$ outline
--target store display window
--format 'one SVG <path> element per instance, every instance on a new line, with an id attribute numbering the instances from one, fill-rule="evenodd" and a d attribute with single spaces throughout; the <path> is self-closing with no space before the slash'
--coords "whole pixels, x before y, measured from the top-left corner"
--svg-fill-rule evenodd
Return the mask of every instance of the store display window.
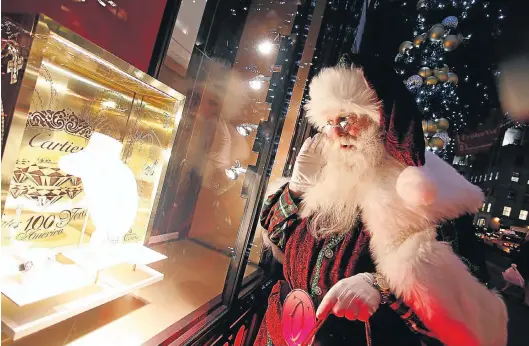
<path id="1" fill-rule="evenodd" d="M 120 305 L 119 314 L 130 316 L 132 312 L 147 304 L 139 291 L 164 280 L 165 273 L 155 268 L 155 263 L 167 260 L 166 254 L 147 246 L 186 97 L 70 31 L 44 15 L 3 15 L 2 20 L 3 73 L 2 78 L 2 209 L 1 289 L 2 293 L 2 344 L 54 345 L 72 342 L 86 334 L 85 330 L 103 326 L 107 321 L 94 318 L 94 314 L 110 314 L 116 318 L 116 306 Z"/>

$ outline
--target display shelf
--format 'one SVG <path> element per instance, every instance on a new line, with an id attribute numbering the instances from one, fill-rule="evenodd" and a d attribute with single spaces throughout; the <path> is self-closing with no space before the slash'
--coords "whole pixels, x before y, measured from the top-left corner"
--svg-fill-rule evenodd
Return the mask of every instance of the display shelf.
<path id="1" fill-rule="evenodd" d="M 25 306 L 43 300 L 85 287 L 95 282 L 96 273 L 90 273 L 76 265 L 72 264 L 65 264 L 56 263 L 44 268 L 35 268 L 27 272 L 14 275 L 4 276 L 0 282 L 2 293 L 14 303 L 19 306 Z"/>
<path id="2" fill-rule="evenodd" d="M 72 317 L 116 299 L 139 289 L 163 280 L 164 275 L 144 265 L 133 266 L 129 264 L 121 264 L 100 272 L 96 283 L 53 297 L 20 307 L 2 294 L 2 327 L 4 332 L 14 340 L 27 336 Z"/>
<path id="3" fill-rule="evenodd" d="M 166 259 L 166 256 L 139 244 L 126 244 L 117 246 L 109 246 L 104 248 L 87 246 L 82 248 L 68 250 L 61 253 L 66 257 L 81 267 L 93 271 L 98 271 L 125 263 L 139 265 L 148 265 Z"/>

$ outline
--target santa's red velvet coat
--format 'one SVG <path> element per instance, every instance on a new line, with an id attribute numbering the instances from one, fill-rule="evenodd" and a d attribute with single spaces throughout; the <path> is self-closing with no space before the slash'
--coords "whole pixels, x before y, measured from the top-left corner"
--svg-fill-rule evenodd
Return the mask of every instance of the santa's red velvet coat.
<path id="1" fill-rule="evenodd" d="M 267 230 L 268 239 L 275 246 L 275 250 L 284 253 L 284 279 L 276 283 L 269 298 L 267 311 L 259 332 L 255 345 L 286 345 L 281 328 L 281 316 L 282 302 L 290 289 L 302 289 L 310 294 L 316 307 L 332 286 L 342 279 L 359 273 L 376 271 L 369 249 L 370 236 L 361 223 L 349 232 L 341 236 L 330 237 L 325 239 L 316 239 L 307 229 L 307 220 L 297 217 L 298 207 L 288 192 L 288 186 L 284 186 L 281 190 L 269 197 L 267 201 L 261 217 L 262 226 Z M 418 337 L 389 305 L 383 305 L 370 319 L 373 345 L 421 345 Z M 330 316 L 316 337 L 316 344 L 327 345 L 366 345 L 364 323 Z"/>

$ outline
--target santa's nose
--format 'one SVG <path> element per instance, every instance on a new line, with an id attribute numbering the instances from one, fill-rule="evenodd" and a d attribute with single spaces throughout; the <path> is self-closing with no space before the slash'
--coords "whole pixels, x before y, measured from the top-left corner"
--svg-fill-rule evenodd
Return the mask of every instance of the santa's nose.
<path id="1" fill-rule="evenodd" d="M 356 125 L 350 125 L 348 129 L 348 134 L 354 137 L 357 137 L 359 132 L 360 132 L 360 126 Z"/>

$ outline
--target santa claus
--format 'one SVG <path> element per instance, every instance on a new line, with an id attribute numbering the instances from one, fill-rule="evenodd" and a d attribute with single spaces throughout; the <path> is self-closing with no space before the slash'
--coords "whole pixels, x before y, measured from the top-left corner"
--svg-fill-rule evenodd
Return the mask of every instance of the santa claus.
<path id="1" fill-rule="evenodd" d="M 320 321 L 313 330 L 317 332 L 313 341 L 316 345 L 416 345 L 439 342 L 451 346 L 504 346 L 507 339 L 507 312 L 503 301 L 474 278 L 448 244 L 436 240 L 437 223 L 477 211 L 482 204 L 483 194 L 479 188 L 469 183 L 449 165 L 425 149 L 420 115 L 412 97 L 395 74 L 372 59 L 348 56 L 338 66 L 323 69 L 310 84 L 310 100 L 306 106 L 308 121 L 322 133 L 305 141 L 299 153 L 290 179 L 274 184 L 275 192 L 267 199 L 261 217 L 265 242 L 282 263 L 284 278 L 276 283 L 269 298 L 267 311 L 258 335 L 255 345 L 301 345 L 313 336 L 302 331 L 290 334 L 293 312 L 286 313 L 285 301 L 291 292 L 304 292 L 316 309 L 316 316 Z M 368 320 L 370 328 L 364 326 Z"/>

